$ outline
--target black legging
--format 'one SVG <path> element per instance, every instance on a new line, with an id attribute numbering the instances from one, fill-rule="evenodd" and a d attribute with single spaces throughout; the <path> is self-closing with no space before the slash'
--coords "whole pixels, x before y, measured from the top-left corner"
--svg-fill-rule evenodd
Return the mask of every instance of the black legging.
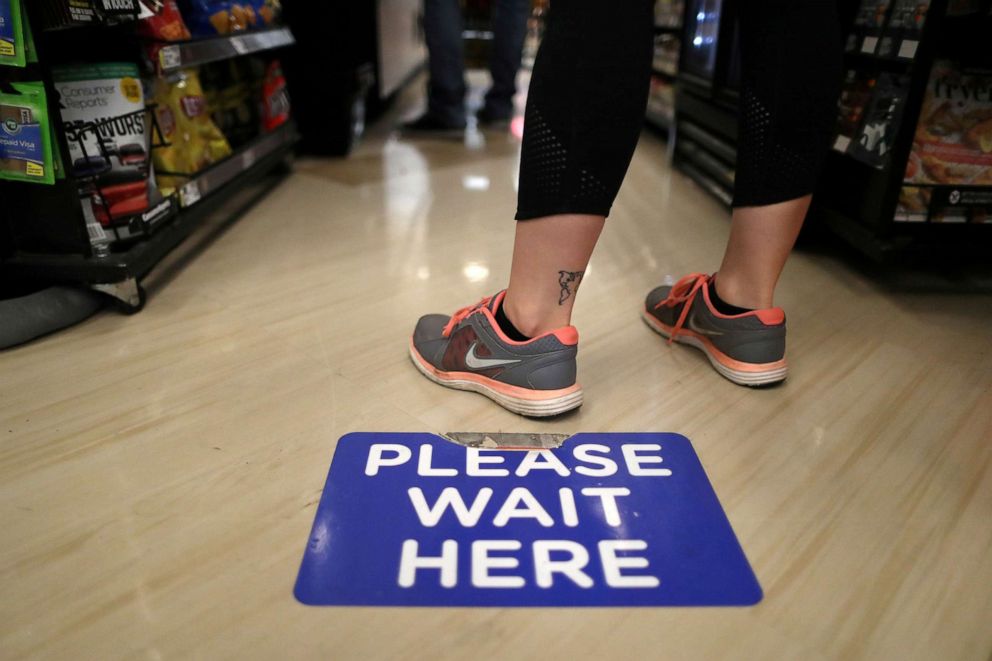
<path id="1" fill-rule="evenodd" d="M 628 167 L 643 124 L 653 53 L 653 0 L 554 0 L 531 80 L 526 111 L 520 175 L 517 221 L 564 213 L 608 215 Z M 741 96 L 734 206 L 765 205 L 801 197 L 813 191 L 836 117 L 836 100 L 841 71 L 841 46 L 836 0 L 740 0 Z"/>

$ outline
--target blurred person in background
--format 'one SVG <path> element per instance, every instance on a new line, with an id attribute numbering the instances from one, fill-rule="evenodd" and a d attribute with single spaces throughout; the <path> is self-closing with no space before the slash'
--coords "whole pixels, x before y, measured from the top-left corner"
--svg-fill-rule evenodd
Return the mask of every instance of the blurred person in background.
<path id="1" fill-rule="evenodd" d="M 459 0 L 425 0 L 423 21 L 429 58 L 428 107 L 423 115 L 403 126 L 404 131 L 412 133 L 461 133 L 467 126 L 465 67 L 463 40 L 463 16 Z M 485 96 L 485 103 L 476 116 L 482 125 L 498 126 L 509 122 L 514 115 L 513 98 L 516 93 L 516 78 L 521 64 L 522 54 L 531 8 L 531 0 L 493 0 L 491 4 L 493 38 L 489 68 L 493 83 Z"/>

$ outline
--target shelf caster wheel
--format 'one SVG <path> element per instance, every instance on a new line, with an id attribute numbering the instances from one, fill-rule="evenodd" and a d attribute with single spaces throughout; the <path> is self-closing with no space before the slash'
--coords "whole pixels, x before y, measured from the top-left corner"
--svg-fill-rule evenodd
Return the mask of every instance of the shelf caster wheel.
<path id="1" fill-rule="evenodd" d="M 126 315 L 132 315 L 138 313 L 144 308 L 147 298 L 144 288 L 140 286 L 134 278 L 129 279 L 116 283 L 90 285 L 94 290 L 108 295 L 114 308 L 119 312 Z"/>

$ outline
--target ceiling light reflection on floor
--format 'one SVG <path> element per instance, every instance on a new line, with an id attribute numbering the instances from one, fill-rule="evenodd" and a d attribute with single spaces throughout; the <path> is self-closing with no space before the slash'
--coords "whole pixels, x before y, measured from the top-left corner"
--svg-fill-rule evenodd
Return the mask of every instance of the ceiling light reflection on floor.
<path id="1" fill-rule="evenodd" d="M 490 270 L 488 266 L 478 262 L 467 262 L 463 268 L 463 274 L 469 282 L 481 282 L 487 279 L 490 274 Z"/>
<path id="2" fill-rule="evenodd" d="M 490 187 L 490 181 L 489 177 L 481 175 L 465 175 L 462 179 L 463 189 L 475 191 L 487 191 Z"/>

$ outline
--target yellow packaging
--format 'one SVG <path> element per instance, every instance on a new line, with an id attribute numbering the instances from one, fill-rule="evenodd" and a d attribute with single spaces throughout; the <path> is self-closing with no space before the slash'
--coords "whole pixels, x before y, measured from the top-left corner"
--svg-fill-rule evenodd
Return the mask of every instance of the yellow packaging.
<path id="1" fill-rule="evenodd" d="M 158 186 L 164 194 L 169 194 L 195 174 L 230 155 L 232 150 L 226 138 L 211 119 L 203 90 L 195 70 L 184 70 L 176 75 L 155 81 L 154 97 L 156 118 L 166 146 L 156 147 L 152 152 Z"/>

